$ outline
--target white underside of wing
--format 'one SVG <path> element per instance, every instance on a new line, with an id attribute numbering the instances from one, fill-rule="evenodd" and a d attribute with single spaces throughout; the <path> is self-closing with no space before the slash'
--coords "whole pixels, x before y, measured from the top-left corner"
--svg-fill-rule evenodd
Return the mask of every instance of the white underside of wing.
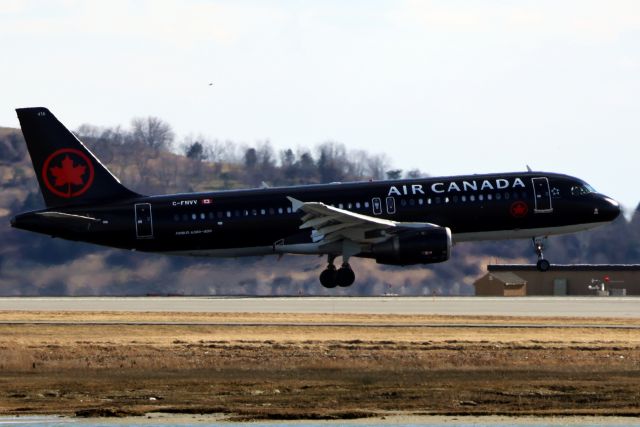
<path id="1" fill-rule="evenodd" d="M 359 244 L 367 244 L 378 243 L 387 239 L 391 235 L 401 229 L 437 227 L 438 226 L 430 223 L 414 223 L 400 222 L 369 216 L 330 206 L 320 202 L 305 202 L 289 197 L 294 211 L 299 210 L 305 212 L 300 229 L 310 229 L 313 242 L 325 244 L 346 240 Z M 367 236 L 367 232 L 379 230 L 375 235 Z"/>

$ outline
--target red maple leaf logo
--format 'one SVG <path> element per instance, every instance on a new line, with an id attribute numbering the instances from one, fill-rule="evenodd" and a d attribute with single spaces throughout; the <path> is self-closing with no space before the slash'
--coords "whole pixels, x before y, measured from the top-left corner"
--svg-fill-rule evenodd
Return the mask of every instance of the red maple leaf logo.
<path id="1" fill-rule="evenodd" d="M 511 210 L 511 214 L 515 217 L 521 217 L 525 216 L 528 212 L 528 207 L 526 203 L 519 201 L 514 203 L 513 203 L 510 210 Z"/>
<path id="2" fill-rule="evenodd" d="M 57 151 L 52 154 L 45 160 L 42 171 L 42 179 L 47 189 L 57 196 L 65 198 L 77 197 L 87 191 L 93 182 L 94 174 L 94 169 L 89 157 L 80 150 L 68 148 L 64 148 Z"/>
<path id="3" fill-rule="evenodd" d="M 68 188 L 67 193 L 71 195 L 71 185 L 81 185 L 85 182 L 82 178 L 86 170 L 86 166 L 74 166 L 73 162 L 67 154 L 62 161 L 62 167 L 55 166 L 49 169 L 55 178 L 55 183 L 54 185 L 58 187 L 67 184 Z"/>

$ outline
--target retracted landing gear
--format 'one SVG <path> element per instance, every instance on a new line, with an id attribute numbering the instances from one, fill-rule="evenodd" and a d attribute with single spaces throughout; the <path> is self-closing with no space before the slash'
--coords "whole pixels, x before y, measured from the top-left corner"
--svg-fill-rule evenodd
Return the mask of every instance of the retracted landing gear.
<path id="1" fill-rule="evenodd" d="M 548 271 L 550 267 L 549 261 L 545 259 L 543 254 L 544 246 L 544 242 L 546 241 L 546 237 L 544 238 L 536 238 L 532 238 L 535 251 L 538 257 L 538 260 L 536 266 L 539 271 L 544 272 Z"/>
<path id="2" fill-rule="evenodd" d="M 355 274 L 347 261 L 344 261 L 342 265 L 339 269 L 336 269 L 334 263 L 336 256 L 334 255 L 329 255 L 327 268 L 320 273 L 320 283 L 326 288 L 335 288 L 336 286 L 345 287 L 351 286 L 355 280 Z"/>

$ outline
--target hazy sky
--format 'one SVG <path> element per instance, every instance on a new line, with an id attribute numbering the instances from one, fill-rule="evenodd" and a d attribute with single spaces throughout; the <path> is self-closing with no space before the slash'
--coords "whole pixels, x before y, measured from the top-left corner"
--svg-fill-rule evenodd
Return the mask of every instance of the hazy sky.
<path id="1" fill-rule="evenodd" d="M 640 200 L 640 148 L 640 1 L 453 1 L 163 1 L 159 0 L 85 1 L 3 1 L 0 7 L 0 46 L 3 58 L 0 68 L 0 126 L 18 126 L 15 107 L 46 106 L 72 129 L 84 123 L 103 126 L 128 125 L 132 117 L 154 115 L 172 124 L 179 138 L 192 133 L 249 144 L 268 138 L 276 149 L 314 146 L 326 140 L 340 141 L 350 148 L 388 154 L 397 168 L 418 168 L 432 175 L 442 175 L 524 170 L 527 164 L 535 169 L 574 174 L 633 209 Z"/>

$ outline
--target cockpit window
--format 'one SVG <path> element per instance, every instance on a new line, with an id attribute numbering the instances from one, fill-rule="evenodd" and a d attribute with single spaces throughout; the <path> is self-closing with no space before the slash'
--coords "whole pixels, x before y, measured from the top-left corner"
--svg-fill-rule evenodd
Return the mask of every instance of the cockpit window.
<path id="1" fill-rule="evenodd" d="M 579 196 L 589 194 L 595 192 L 594 189 L 587 184 L 583 184 L 583 185 L 572 186 L 571 188 L 571 192 L 572 196 Z"/>

